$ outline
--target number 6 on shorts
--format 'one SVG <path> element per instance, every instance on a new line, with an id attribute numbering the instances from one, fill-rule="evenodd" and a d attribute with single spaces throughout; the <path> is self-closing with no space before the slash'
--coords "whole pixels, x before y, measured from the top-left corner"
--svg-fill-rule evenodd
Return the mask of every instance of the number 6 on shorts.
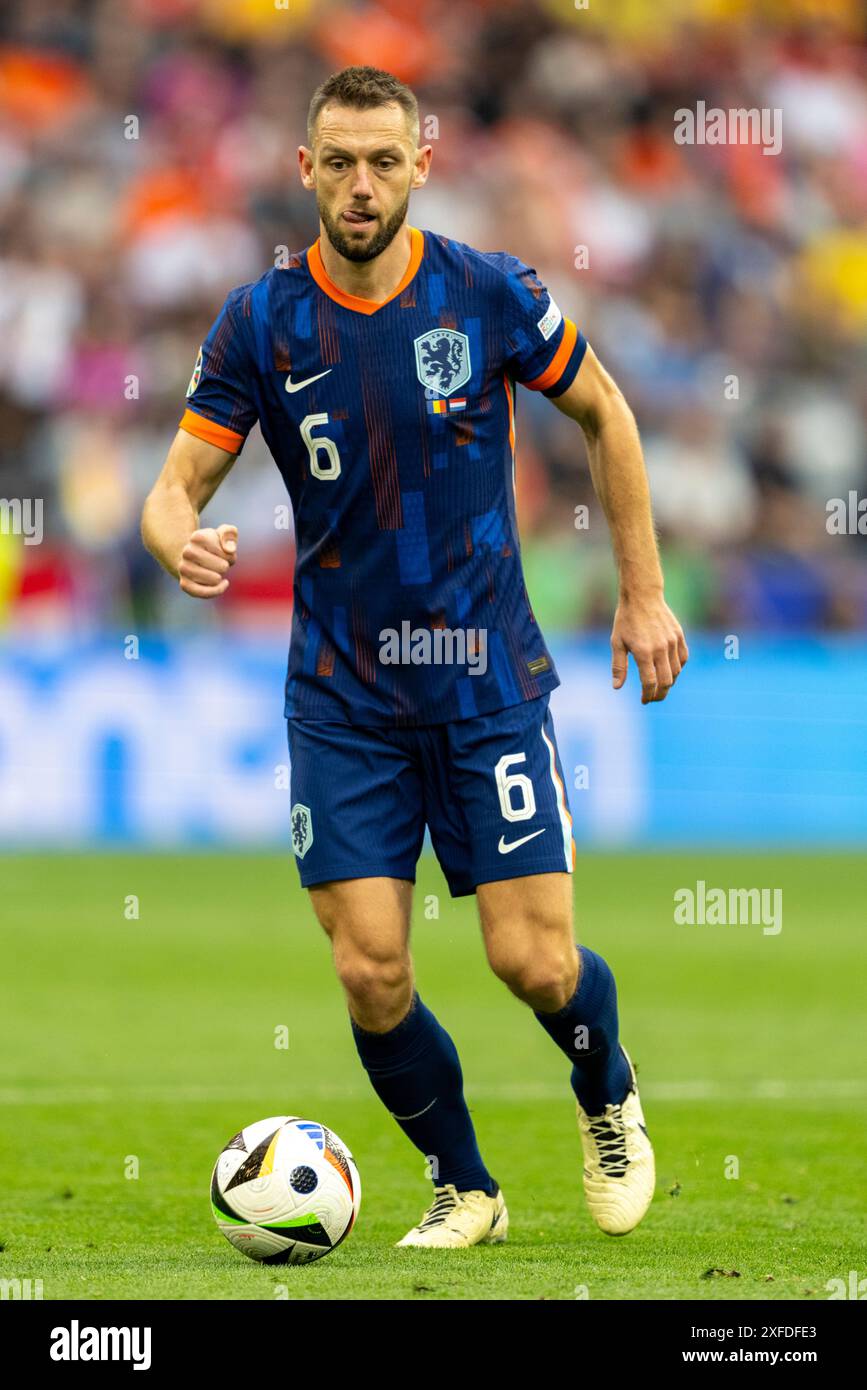
<path id="1" fill-rule="evenodd" d="M 521 773 L 509 773 L 510 766 L 526 762 L 526 754 L 522 752 L 501 757 L 495 767 L 495 777 L 502 815 L 509 822 L 517 822 L 531 819 L 537 813 L 533 786 L 529 777 Z M 513 789 L 521 793 L 521 804 L 515 807 L 510 800 Z"/>

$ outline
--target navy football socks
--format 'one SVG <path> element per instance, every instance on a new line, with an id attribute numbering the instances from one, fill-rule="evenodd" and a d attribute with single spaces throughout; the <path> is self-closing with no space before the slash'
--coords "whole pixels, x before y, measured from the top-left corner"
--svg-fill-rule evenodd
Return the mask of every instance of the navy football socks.
<path id="1" fill-rule="evenodd" d="M 464 1099 L 462 1071 L 454 1042 L 415 993 L 408 1013 L 395 1028 L 383 1034 L 365 1031 L 350 1018 L 357 1051 L 378 1096 L 416 1148 L 430 1160 L 436 1160 L 432 1175 L 435 1185 L 453 1184 L 458 1191 L 482 1189 L 492 1196 L 499 1188 L 481 1159 L 470 1115 Z"/>
<path id="2" fill-rule="evenodd" d="M 632 1083 L 627 1061 L 619 1045 L 616 986 L 613 974 L 603 957 L 584 946 L 579 946 L 580 972 L 575 994 L 562 1009 L 553 1013 L 534 1012 L 536 1017 L 555 1042 L 573 1063 L 571 1082 L 576 1098 L 589 1115 L 601 1114 L 608 1103 L 615 1104 L 623 1101 Z"/>

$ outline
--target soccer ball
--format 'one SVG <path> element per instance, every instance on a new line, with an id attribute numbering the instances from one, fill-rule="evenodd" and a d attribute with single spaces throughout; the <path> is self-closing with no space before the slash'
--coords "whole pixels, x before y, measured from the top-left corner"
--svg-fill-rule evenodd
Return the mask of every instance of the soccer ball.
<path id="1" fill-rule="evenodd" d="M 211 1182 L 211 1206 L 218 1227 L 232 1244 L 250 1258 L 265 1263 L 304 1263 L 319 1259 L 337 1247 L 348 1235 L 359 1212 L 361 1193 L 360 1175 L 350 1151 L 335 1133 L 322 1124 L 296 1117 L 274 1117 L 249 1125 L 237 1133 L 222 1150 L 215 1165 Z"/>

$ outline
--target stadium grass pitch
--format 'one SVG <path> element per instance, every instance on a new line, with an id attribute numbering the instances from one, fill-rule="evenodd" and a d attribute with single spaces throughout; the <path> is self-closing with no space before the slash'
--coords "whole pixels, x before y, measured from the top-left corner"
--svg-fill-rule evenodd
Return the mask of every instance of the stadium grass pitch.
<path id="1" fill-rule="evenodd" d="M 867 1065 L 860 1032 L 867 861 L 856 855 L 580 855 L 575 884 L 579 938 L 605 955 L 617 975 L 624 1040 L 636 1063 L 657 1160 L 657 1194 L 643 1225 L 625 1239 L 610 1239 L 594 1228 L 582 1198 L 580 1148 L 566 1062 L 532 1017 L 486 969 L 472 898 L 452 903 L 433 860 L 420 864 L 413 932 L 419 991 L 457 1041 L 483 1155 L 505 1193 L 512 1224 L 507 1244 L 450 1253 L 393 1249 L 430 1200 L 423 1161 L 377 1102 L 358 1061 L 329 953 L 288 856 L 203 853 L 199 855 L 6 856 L 1 860 L 3 995 L 0 1065 L 0 1279 L 40 1279 L 44 1299 L 797 1299 L 828 1299 L 827 1281 L 865 1272 L 863 1191 Z M 280 1112 L 323 1120 L 350 1145 L 362 1173 L 363 1202 L 356 1231 L 332 1256 L 306 1267 L 263 1267 L 243 1258 L 218 1233 L 209 1211 L 208 1182 L 218 1150 L 241 1125 Z M 701 879 L 709 885 L 781 888 L 784 926 L 776 936 L 758 926 L 675 925 L 672 895 Z"/>

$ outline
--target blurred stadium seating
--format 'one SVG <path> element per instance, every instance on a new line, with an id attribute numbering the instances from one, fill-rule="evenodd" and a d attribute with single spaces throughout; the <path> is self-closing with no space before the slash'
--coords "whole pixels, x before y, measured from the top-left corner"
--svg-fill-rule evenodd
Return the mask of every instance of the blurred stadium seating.
<path id="1" fill-rule="evenodd" d="M 266 624 L 289 630 L 292 541 L 272 520 L 282 485 L 256 431 L 212 513 L 239 523 L 245 560 L 226 602 L 195 606 L 176 592 L 140 548 L 139 507 L 167 452 L 199 342 L 230 286 L 258 277 L 282 246 L 305 247 L 317 233 L 314 204 L 300 187 L 293 163 L 313 85 L 346 61 L 378 61 L 414 83 L 436 154 L 432 183 L 415 201 L 413 221 L 490 249 L 505 247 L 536 266 L 622 384 L 642 426 L 672 601 L 686 626 L 790 631 L 864 628 L 867 604 L 864 538 L 827 535 L 826 500 L 867 490 L 867 97 L 862 7 L 851 2 L 634 1 L 577 8 L 571 0 L 384 0 L 368 3 L 249 0 L 133 0 L 128 4 L 34 0 L 0 18 L 0 497 L 43 497 L 46 540 L 37 547 L 0 534 L 0 627 L 17 632 Z M 564 633 L 609 621 L 613 574 L 577 431 L 543 400 L 522 392 L 519 423 L 520 506 L 528 583 L 542 628 Z M 672 112 L 701 98 L 709 104 L 782 109 L 783 152 L 770 158 L 755 146 L 677 146 Z M 575 530 L 575 506 L 592 503 L 589 530 Z"/>

